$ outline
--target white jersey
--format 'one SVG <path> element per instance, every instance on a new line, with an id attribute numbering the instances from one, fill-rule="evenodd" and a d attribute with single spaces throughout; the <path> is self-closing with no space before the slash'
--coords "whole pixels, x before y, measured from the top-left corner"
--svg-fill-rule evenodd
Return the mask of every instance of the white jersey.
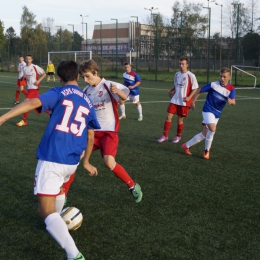
<path id="1" fill-rule="evenodd" d="M 83 91 L 90 99 L 93 103 L 98 121 L 102 129 L 95 129 L 95 131 L 109 131 L 118 132 L 119 128 L 118 103 L 120 99 L 117 94 L 112 94 L 110 90 L 110 85 L 111 83 L 117 86 L 118 89 L 121 90 L 128 96 L 130 90 L 125 86 L 119 83 L 108 81 L 103 78 L 98 85 L 94 87 L 90 86 L 86 86 Z"/>
<path id="2" fill-rule="evenodd" d="M 45 73 L 45 71 L 37 65 L 32 64 L 29 66 L 25 66 L 23 70 L 23 73 L 26 77 L 27 87 L 28 91 L 30 89 L 39 89 L 39 85 L 35 85 L 36 81 L 39 79 L 39 75 L 41 75 Z"/>
<path id="3" fill-rule="evenodd" d="M 180 71 L 175 74 L 174 81 L 175 92 L 170 102 L 177 105 L 184 106 L 189 106 L 191 101 L 191 99 L 189 102 L 185 102 L 184 103 L 183 98 L 189 96 L 192 90 L 199 88 L 197 80 L 194 74 L 189 71 L 185 72 L 187 73 L 181 73 Z"/>
<path id="4" fill-rule="evenodd" d="M 17 68 L 19 72 L 18 77 L 18 79 L 21 79 L 23 76 L 23 70 L 26 65 L 26 64 L 24 61 L 19 63 Z"/>

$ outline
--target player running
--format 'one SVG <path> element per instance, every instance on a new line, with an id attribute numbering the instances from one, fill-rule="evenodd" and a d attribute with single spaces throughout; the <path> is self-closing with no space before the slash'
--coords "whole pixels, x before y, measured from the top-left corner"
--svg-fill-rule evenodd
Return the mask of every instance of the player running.
<path id="1" fill-rule="evenodd" d="M 136 203 L 140 202 L 142 198 L 142 193 L 140 185 L 133 180 L 122 166 L 115 161 L 119 139 L 118 140 L 119 122 L 118 112 L 117 108 L 119 100 L 126 100 L 127 96 L 129 93 L 129 89 L 123 85 L 115 82 L 109 81 L 99 77 L 97 64 L 91 59 L 83 62 L 80 66 L 79 71 L 88 85 L 84 89 L 84 91 L 91 100 L 94 105 L 98 121 L 102 129 L 96 129 L 95 132 L 94 150 L 100 149 L 105 165 L 122 181 L 127 185 L 133 196 Z"/>
<path id="2" fill-rule="evenodd" d="M 94 176 L 98 174 L 97 169 L 89 163 L 89 157 L 91 153 L 94 141 L 94 129 L 100 128 L 93 105 L 89 99 L 78 86 L 78 80 L 79 76 L 77 63 L 73 61 L 62 61 L 57 68 L 57 73 L 62 86 L 53 88 L 47 92 L 20 104 L 7 113 L 0 117 L 0 126 L 6 121 L 18 115 L 30 110 L 37 109 L 41 112 L 48 110 L 52 111 L 49 121 L 37 150 L 37 154 L 38 162 L 35 174 L 34 194 L 38 196 L 38 211 L 40 215 L 44 220 L 47 230 L 50 234 L 66 252 L 68 260 L 85 260 L 84 256 L 78 250 L 73 239 L 70 234 L 66 225 L 60 215 L 60 213 L 64 204 L 65 196 L 62 185 L 71 178 L 70 177 L 75 171 L 79 163 L 81 154 L 85 151 L 85 155 L 83 161 L 84 168 L 88 171 L 90 176 Z M 55 255 L 52 259 L 56 259 Z"/>
<path id="3" fill-rule="evenodd" d="M 210 157 L 210 150 L 213 140 L 214 135 L 216 131 L 216 126 L 218 122 L 221 115 L 222 111 L 227 103 L 231 105 L 236 105 L 235 96 L 235 87 L 229 83 L 231 77 L 229 68 L 224 67 L 220 71 L 220 80 L 215 82 L 211 82 L 199 89 L 197 91 L 192 99 L 191 108 L 195 110 L 195 103 L 197 99 L 201 93 L 208 92 L 205 103 L 202 110 L 203 122 L 203 131 L 195 136 L 190 140 L 182 145 L 184 152 L 188 155 L 192 155 L 189 148 L 205 139 L 205 146 L 203 154 L 203 158 L 208 160 Z"/>

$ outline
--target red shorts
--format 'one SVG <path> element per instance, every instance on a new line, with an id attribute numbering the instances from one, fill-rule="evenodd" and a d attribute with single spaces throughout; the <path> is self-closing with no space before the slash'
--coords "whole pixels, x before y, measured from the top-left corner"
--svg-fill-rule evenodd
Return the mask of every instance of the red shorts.
<path id="1" fill-rule="evenodd" d="M 22 86 L 26 86 L 26 78 L 20 78 L 22 79 L 17 79 L 17 86 L 21 87 Z"/>
<path id="2" fill-rule="evenodd" d="M 177 114 L 179 116 L 183 117 L 187 117 L 189 112 L 189 107 L 185 106 L 182 106 L 176 105 L 172 103 L 170 103 L 168 107 L 167 112 L 173 114 Z"/>
<path id="3" fill-rule="evenodd" d="M 39 90 L 37 89 L 30 89 L 29 88 L 28 93 L 26 96 L 27 99 L 37 98 L 39 95 Z"/>
<path id="4" fill-rule="evenodd" d="M 95 131 L 94 139 L 94 143 L 93 150 L 101 149 L 100 150 L 102 157 L 104 157 L 104 155 L 110 155 L 114 157 L 116 156 L 119 139 L 118 137 L 118 133 L 114 132 L 106 131 Z"/>

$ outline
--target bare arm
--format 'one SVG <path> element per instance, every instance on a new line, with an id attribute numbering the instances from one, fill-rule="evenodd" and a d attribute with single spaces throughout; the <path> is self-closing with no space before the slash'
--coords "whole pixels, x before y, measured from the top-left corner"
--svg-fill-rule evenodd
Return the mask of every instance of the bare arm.
<path id="1" fill-rule="evenodd" d="M 90 164 L 89 161 L 92 151 L 94 143 L 94 131 L 93 129 L 89 129 L 88 132 L 87 146 L 84 153 L 83 163 L 83 167 L 88 171 L 90 176 L 97 176 L 98 174 L 97 168 Z"/>
<path id="2" fill-rule="evenodd" d="M 0 125 L 1 125 L 6 121 L 12 118 L 29 111 L 34 110 L 34 109 L 39 107 L 43 105 L 42 104 L 39 98 L 32 98 L 34 99 L 26 100 L 20 104 L 16 106 L 8 112 L 0 117 Z"/>
<path id="3" fill-rule="evenodd" d="M 46 73 L 42 74 L 41 77 L 34 83 L 37 85 L 46 77 Z"/>
<path id="4" fill-rule="evenodd" d="M 193 96 L 191 104 L 191 109 L 193 109 L 194 111 L 195 107 L 195 103 L 199 96 L 200 96 L 201 92 L 201 88 L 199 88 L 199 90 L 198 88 Z"/>
<path id="5" fill-rule="evenodd" d="M 196 92 L 197 90 L 198 89 L 194 89 L 194 91 L 193 89 L 188 97 L 184 97 L 183 100 L 184 102 L 188 102 L 193 96 Z"/>
<path id="6" fill-rule="evenodd" d="M 235 99 L 231 99 L 229 97 L 227 101 L 229 105 L 235 105 L 236 104 L 236 100 Z"/>
<path id="7" fill-rule="evenodd" d="M 129 86 L 129 89 L 132 89 L 140 85 L 141 82 L 139 81 L 137 82 L 132 86 Z"/>
<path id="8" fill-rule="evenodd" d="M 117 94 L 122 101 L 123 99 L 123 101 L 127 99 L 127 95 L 122 91 L 118 89 L 116 85 L 112 84 L 110 86 L 111 91 L 113 94 Z"/>
<path id="9" fill-rule="evenodd" d="M 169 97 L 172 98 L 175 92 L 175 86 L 173 86 L 168 92 Z"/>

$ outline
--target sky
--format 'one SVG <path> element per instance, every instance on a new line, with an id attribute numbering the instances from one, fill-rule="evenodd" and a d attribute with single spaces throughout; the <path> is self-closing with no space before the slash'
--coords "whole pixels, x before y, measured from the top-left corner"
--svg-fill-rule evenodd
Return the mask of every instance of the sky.
<path id="1" fill-rule="evenodd" d="M 166 18 L 170 19 L 172 15 L 172 6 L 175 1 L 163 0 L 158 1 L 148 0 L 132 0 L 128 2 L 120 0 L 98 0 L 94 1 L 84 0 L 75 0 L 71 1 L 65 0 L 62 1 L 48 0 L 43 1 L 27 0 L 25 5 L 19 0 L 11 0 L 7 1 L 1 1 L 0 6 L 0 19 L 4 24 L 5 30 L 12 26 L 17 34 L 15 35 L 20 35 L 20 21 L 23 10 L 21 6 L 26 5 L 30 12 L 34 14 L 38 23 L 41 23 L 49 17 L 54 19 L 55 26 L 62 26 L 62 30 L 67 29 L 72 31 L 72 27 L 67 24 L 74 24 L 74 31 L 78 31 L 79 34 L 82 35 L 82 18 L 80 14 L 83 16 L 83 22 L 88 24 L 88 39 L 91 39 L 95 25 L 100 25 L 96 21 L 102 21 L 103 24 L 116 23 L 110 18 L 118 19 L 118 23 L 123 23 L 131 21 L 136 21 L 136 18 L 131 18 L 131 16 L 138 16 L 139 23 L 145 24 L 151 12 L 150 10 L 146 10 L 145 8 L 150 9 L 154 8 L 153 13 L 159 12 L 161 14 Z M 209 5 L 211 8 L 211 36 L 216 32 L 220 32 L 221 24 L 221 7 L 215 4 L 216 1 L 219 5 L 223 4 L 223 13 L 226 1 L 227 0 L 191 0 L 188 2 L 201 3 L 206 7 Z M 51 30 L 51 34 L 53 34 L 60 29 L 55 27 Z M 84 38 L 85 36 L 86 28 L 84 24 L 83 30 Z M 208 14 L 208 10 L 204 8 L 203 13 Z"/>

